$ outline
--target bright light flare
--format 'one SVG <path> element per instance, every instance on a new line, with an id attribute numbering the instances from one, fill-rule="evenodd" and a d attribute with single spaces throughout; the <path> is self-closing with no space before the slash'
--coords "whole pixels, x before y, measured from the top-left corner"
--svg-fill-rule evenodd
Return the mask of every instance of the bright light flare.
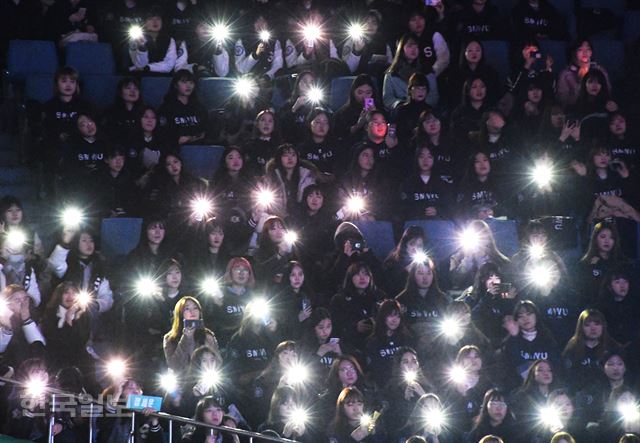
<path id="1" fill-rule="evenodd" d="M 142 26 L 136 25 L 132 25 L 128 30 L 128 35 L 131 40 L 138 40 L 142 39 L 143 35 L 144 35 Z"/>
<path id="2" fill-rule="evenodd" d="M 120 358 L 114 358 L 106 363 L 106 371 L 109 376 L 116 380 L 124 378 L 126 374 L 127 370 L 127 366 L 124 360 Z"/>
<path id="3" fill-rule="evenodd" d="M 275 200 L 275 194 L 271 189 L 262 188 L 257 191 L 256 196 L 257 203 L 263 208 L 267 208 L 273 204 Z"/>
<path id="4" fill-rule="evenodd" d="M 640 411 L 637 404 L 629 401 L 624 401 L 626 402 L 621 402 L 618 406 L 618 411 L 622 417 L 623 420 L 627 422 L 631 422 L 640 420 Z"/>
<path id="5" fill-rule="evenodd" d="M 269 41 L 271 38 L 271 32 L 267 30 L 262 30 L 261 32 L 260 30 L 259 36 L 260 40 L 265 43 Z"/>
<path id="6" fill-rule="evenodd" d="M 221 384 L 222 380 L 222 376 L 220 372 L 217 368 L 210 368 L 205 370 L 201 374 L 200 379 L 200 383 L 205 386 L 207 390 L 209 390 L 217 387 Z"/>
<path id="7" fill-rule="evenodd" d="M 372 423 L 372 417 L 368 414 L 363 414 L 360 419 L 360 426 L 365 427 L 370 427 Z"/>
<path id="8" fill-rule="evenodd" d="M 433 430 L 441 430 L 446 424 L 447 418 L 445 412 L 441 408 L 437 407 L 433 407 L 428 409 L 424 414 L 425 425 Z"/>
<path id="9" fill-rule="evenodd" d="M 534 166 L 531 172 L 531 177 L 534 183 L 540 188 L 548 187 L 552 182 L 554 177 L 554 173 L 553 166 L 547 161 L 538 161 Z"/>
<path id="10" fill-rule="evenodd" d="M 453 365 L 448 372 L 448 376 L 449 380 L 456 384 L 462 385 L 466 384 L 469 375 L 466 369 L 459 365 Z"/>
<path id="11" fill-rule="evenodd" d="M 296 363 L 287 369 L 285 375 L 287 381 L 292 384 L 296 385 L 305 383 L 309 379 L 310 375 L 309 368 L 302 364 Z"/>
<path id="12" fill-rule="evenodd" d="M 77 228 L 81 225 L 84 220 L 84 216 L 83 211 L 78 208 L 74 207 L 69 207 L 62 211 L 61 217 L 63 226 L 69 228 Z"/>
<path id="13" fill-rule="evenodd" d="M 563 425 L 560 419 L 560 411 L 556 407 L 550 406 L 544 406 L 539 411 L 539 420 L 542 425 L 548 428 L 553 431 L 561 429 Z"/>
<path id="14" fill-rule="evenodd" d="M 198 197 L 192 200 L 191 206 L 195 220 L 201 221 L 207 218 L 212 212 L 212 208 L 213 206 L 211 201 L 205 197 Z"/>
<path id="15" fill-rule="evenodd" d="M 546 288 L 550 286 L 556 276 L 557 271 L 550 266 L 551 265 L 544 263 L 533 265 L 527 272 L 527 279 L 530 284 L 535 286 L 539 288 Z"/>
<path id="16" fill-rule="evenodd" d="M 471 252 L 477 250 L 480 245 L 480 238 L 479 234 L 474 228 L 468 227 L 461 232 L 459 236 L 459 243 L 462 248 L 466 251 Z"/>
<path id="17" fill-rule="evenodd" d="M 6 240 L 7 245 L 9 248 L 14 250 L 19 249 L 26 243 L 27 239 L 26 235 L 23 231 L 16 229 L 12 229 L 7 233 Z"/>
<path id="18" fill-rule="evenodd" d="M 545 247 L 543 244 L 537 243 L 532 243 L 528 248 L 528 252 L 529 256 L 533 259 L 539 259 L 543 257 L 544 257 L 546 250 L 545 252 Z"/>
<path id="19" fill-rule="evenodd" d="M 298 242 L 299 238 L 298 234 L 296 232 L 292 231 L 287 231 L 284 236 L 284 240 L 286 244 L 291 245 L 293 245 Z"/>
<path id="20" fill-rule="evenodd" d="M 91 294 L 87 291 L 79 291 L 76 297 L 76 302 L 79 307 L 83 309 L 86 309 L 91 303 L 93 299 Z"/>
<path id="21" fill-rule="evenodd" d="M 289 417 L 289 422 L 290 420 L 293 424 L 300 425 L 305 425 L 309 420 L 309 413 L 301 407 L 294 408 Z"/>
<path id="22" fill-rule="evenodd" d="M 208 277 L 202 281 L 200 287 L 203 292 L 211 296 L 215 296 L 220 294 L 220 287 L 219 283 L 217 279 L 213 277 Z"/>
<path id="23" fill-rule="evenodd" d="M 416 371 L 408 370 L 403 373 L 403 377 L 406 383 L 409 384 L 416 382 L 418 375 Z"/>
<path id="24" fill-rule="evenodd" d="M 324 92 L 320 87 L 316 86 L 312 86 L 307 93 L 307 97 L 309 101 L 313 104 L 318 104 L 324 101 Z"/>
<path id="25" fill-rule="evenodd" d="M 160 386 L 164 391 L 168 393 L 172 393 L 177 391 L 179 385 L 177 376 L 171 371 L 167 371 L 169 372 L 160 375 Z"/>
<path id="26" fill-rule="evenodd" d="M 424 265 L 424 264 L 428 263 L 429 259 L 429 256 L 423 251 L 417 251 L 410 257 L 412 258 L 412 262 L 415 263 Z"/>
<path id="27" fill-rule="evenodd" d="M 308 46 L 312 46 L 316 41 L 320 39 L 322 35 L 322 31 L 319 25 L 313 23 L 309 23 L 303 26 L 302 31 L 303 37 Z"/>
<path id="28" fill-rule="evenodd" d="M 250 99 L 256 96 L 258 91 L 258 87 L 256 82 L 252 79 L 244 77 L 236 79 L 234 86 L 234 90 L 235 94 L 246 100 Z"/>
<path id="29" fill-rule="evenodd" d="M 155 294 L 159 291 L 159 288 L 155 281 L 150 277 L 141 277 L 136 284 L 136 292 L 140 295 L 144 297 L 149 297 Z"/>
<path id="30" fill-rule="evenodd" d="M 350 213 L 354 214 L 358 214 L 365 210 L 365 203 L 363 198 L 357 195 L 353 195 L 348 198 L 346 203 L 347 209 Z"/>
<path id="31" fill-rule="evenodd" d="M 353 40 L 361 40 L 364 38 L 365 34 L 365 26 L 361 23 L 354 23 L 350 24 L 347 30 L 349 37 Z"/>
<path id="32" fill-rule="evenodd" d="M 247 304 L 246 309 L 249 315 L 260 318 L 265 319 L 269 317 L 270 308 L 267 300 L 263 298 L 256 298 Z"/>
<path id="33" fill-rule="evenodd" d="M 42 375 L 34 375 L 29 378 L 25 385 L 26 391 L 26 395 L 33 398 L 42 396 L 47 388 L 47 380 L 46 376 Z"/>
<path id="34" fill-rule="evenodd" d="M 219 23 L 211 26 L 210 28 L 210 32 L 212 39 L 219 43 L 223 43 L 230 38 L 230 28 L 224 24 Z"/>
<path id="35" fill-rule="evenodd" d="M 448 317 L 448 318 L 444 318 L 440 324 L 440 329 L 441 333 L 447 337 L 451 338 L 460 336 L 462 332 L 462 327 L 458 318 Z"/>

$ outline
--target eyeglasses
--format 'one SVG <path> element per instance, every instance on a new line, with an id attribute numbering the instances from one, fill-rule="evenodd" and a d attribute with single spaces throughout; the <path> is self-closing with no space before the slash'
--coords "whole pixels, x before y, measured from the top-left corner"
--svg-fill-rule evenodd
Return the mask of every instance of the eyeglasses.
<path id="1" fill-rule="evenodd" d="M 250 271 L 246 268 L 233 268 L 232 271 L 235 274 L 248 274 L 249 272 Z"/>
<path id="2" fill-rule="evenodd" d="M 506 402 L 502 401 L 498 401 L 490 400 L 488 403 L 489 406 L 499 407 L 502 408 L 506 408 L 507 406 Z"/>
<path id="3" fill-rule="evenodd" d="M 344 373 L 355 373 L 357 372 L 355 368 L 351 367 L 344 367 L 339 369 L 339 372 Z"/>

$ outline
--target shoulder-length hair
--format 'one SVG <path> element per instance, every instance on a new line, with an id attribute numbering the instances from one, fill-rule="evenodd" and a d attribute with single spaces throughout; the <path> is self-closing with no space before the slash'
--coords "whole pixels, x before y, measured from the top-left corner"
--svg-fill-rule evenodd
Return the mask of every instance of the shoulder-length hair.
<path id="1" fill-rule="evenodd" d="M 400 304 L 396 300 L 388 299 L 383 301 L 380 305 L 374 322 L 375 326 L 373 331 L 370 337 L 376 337 L 380 339 L 385 339 L 387 336 L 386 318 L 394 314 L 400 315 L 400 324 L 395 332 L 399 336 L 407 336 L 408 332 L 404 320 Z"/>
<path id="2" fill-rule="evenodd" d="M 356 290 L 352 280 L 354 276 L 363 270 L 369 274 L 370 278 L 369 286 L 364 290 L 368 294 L 373 294 L 376 289 L 373 273 L 371 269 L 368 264 L 362 261 L 358 261 L 353 263 L 348 267 L 343 281 L 342 290 L 345 295 L 352 295 L 356 293 Z"/>
<path id="3" fill-rule="evenodd" d="M 586 352 L 584 329 L 585 323 L 594 322 L 602 325 L 602 335 L 599 341 L 599 346 L 595 349 L 597 357 L 600 358 L 608 351 L 622 346 L 609 335 L 607 328 L 607 322 L 605 316 L 599 311 L 595 309 L 586 309 L 581 312 L 578 318 L 573 336 L 569 340 L 563 352 L 563 355 L 573 354 L 575 358 L 580 359 L 585 356 Z"/>
<path id="4" fill-rule="evenodd" d="M 234 267 L 238 266 L 242 266 L 246 267 L 249 271 L 249 280 L 246 287 L 254 288 L 256 283 L 254 274 L 252 266 L 250 262 L 246 258 L 242 257 L 235 257 L 230 259 L 227 265 L 225 273 L 223 277 L 223 283 L 227 285 L 232 284 L 232 278 L 231 274 Z"/>
<path id="5" fill-rule="evenodd" d="M 343 361 L 347 361 L 353 364 L 353 365 L 356 370 L 358 377 L 356 384 L 360 384 L 364 379 L 364 374 L 361 366 L 355 357 L 351 355 L 347 354 L 342 354 L 334 359 L 328 375 L 326 380 L 328 390 L 332 391 L 341 387 L 342 385 L 339 379 L 339 369 L 340 365 Z"/>
<path id="6" fill-rule="evenodd" d="M 495 400 L 504 402 L 508 409 L 507 399 L 507 395 L 498 388 L 494 388 L 487 390 L 484 396 L 481 408 L 479 413 L 474 419 L 474 429 L 475 429 L 481 426 L 489 424 L 490 418 L 488 410 L 488 403 Z M 507 408 L 507 413 L 504 419 L 504 422 L 514 419 L 510 412 Z"/>
<path id="7" fill-rule="evenodd" d="M 423 228 L 421 226 L 411 225 L 405 229 L 396 247 L 392 250 L 387 258 L 387 261 L 391 261 L 400 262 L 407 257 L 407 249 L 409 242 L 419 238 L 423 240 L 423 243 L 426 242 L 426 235 Z"/>
<path id="8" fill-rule="evenodd" d="M 398 296 L 399 297 L 406 293 L 414 293 L 418 291 L 418 288 L 415 280 L 416 272 L 423 266 L 429 267 L 433 275 L 433 281 L 427 293 L 427 297 L 433 298 L 437 303 L 442 305 L 441 308 L 443 308 L 448 304 L 446 296 L 440 288 L 438 282 L 436 263 L 429 257 L 425 263 L 418 262 L 414 262 L 409 265 L 407 278 L 404 289 Z"/>
<path id="9" fill-rule="evenodd" d="M 362 392 L 357 387 L 345 387 L 340 393 L 337 398 L 334 416 L 329 427 L 330 431 L 339 434 L 347 433 L 351 430 L 346 416 L 344 413 L 344 405 L 354 402 L 358 402 L 365 403 L 365 398 Z"/>
<path id="10" fill-rule="evenodd" d="M 420 38 L 414 34 L 410 33 L 405 33 L 399 40 L 397 45 L 395 54 L 393 60 L 386 73 L 390 75 L 396 74 L 407 62 L 404 55 L 404 47 L 410 42 L 414 42 L 415 44 L 419 44 Z"/>
<path id="11" fill-rule="evenodd" d="M 598 254 L 597 241 L 597 237 L 603 230 L 608 229 L 611 233 L 614 243 L 613 249 L 610 254 L 610 260 L 617 261 L 623 258 L 620 243 L 620 236 L 615 223 L 606 221 L 602 221 L 595 224 L 591 235 L 586 253 L 581 259 L 581 263 L 589 264 L 590 260 Z"/>
<path id="12" fill-rule="evenodd" d="M 196 305 L 200 311 L 200 318 L 203 319 L 203 313 L 202 308 L 200 302 L 196 298 L 189 296 L 184 296 L 177 302 L 174 308 L 173 318 L 171 330 L 165 335 L 166 339 L 173 341 L 178 339 L 181 335 L 184 328 L 183 317 L 182 315 L 185 307 L 186 303 L 190 301 Z"/>

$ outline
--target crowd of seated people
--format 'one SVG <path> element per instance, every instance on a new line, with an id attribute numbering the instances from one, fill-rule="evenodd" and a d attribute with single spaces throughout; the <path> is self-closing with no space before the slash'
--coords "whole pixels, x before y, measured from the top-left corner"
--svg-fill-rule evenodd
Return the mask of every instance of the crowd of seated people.
<path id="1" fill-rule="evenodd" d="M 61 50 L 75 41 L 111 43 L 120 74 L 112 105 L 103 110 L 83 94 L 81 74 L 72 66 L 60 66 L 54 77 L 54 97 L 29 114 L 30 158 L 45 191 L 38 207 L 57 228 L 53 238 L 44 238 L 41 214 L 31 213 L 23 200 L 0 190 L 0 378 L 0 434 L 31 441 L 86 442 L 90 431 L 98 443 L 183 441 L 213 443 L 249 440 L 230 431 L 166 422 L 157 412 L 303 442 L 604 443 L 640 442 L 640 305 L 637 270 L 640 199 L 637 83 L 640 47 L 631 45 L 618 77 L 609 73 L 594 50 L 598 32 L 619 32 L 580 10 L 577 36 L 567 15 L 548 0 L 519 0 L 507 12 L 490 0 L 384 1 L 164 1 L 14 0 L 0 4 L 3 52 L 9 39 L 49 39 Z M 107 258 L 101 253 L 100 222 L 113 218 L 142 218 L 139 243 L 125 256 Z M 200 79 L 208 77 L 239 78 L 236 90 L 220 112 L 210 113 L 201 100 Z M 222 145 L 220 164 L 202 177 L 186 168 L 183 152 L 190 145 Z M 145 104 L 140 79 L 161 74 L 172 78 L 160 107 Z M 391 222 L 396 246 L 380 255 L 364 228 L 379 221 Z M 101 399 L 99 413 L 79 403 L 65 409 L 53 405 L 52 390 Z M 509 73 L 490 63 L 485 47 L 496 39 L 509 43 Z M 329 84 L 344 75 L 354 78 L 340 108 L 330 109 Z M 519 247 L 507 252 L 496 224 L 507 219 L 518 223 Z M 163 397 L 162 406 L 124 414 L 130 399 L 143 394 Z M 452 250 L 444 255 L 428 227 L 449 221 Z M 549 41 L 566 43 L 566 61 L 544 51 Z M 284 98 L 274 110 L 275 90 Z"/>

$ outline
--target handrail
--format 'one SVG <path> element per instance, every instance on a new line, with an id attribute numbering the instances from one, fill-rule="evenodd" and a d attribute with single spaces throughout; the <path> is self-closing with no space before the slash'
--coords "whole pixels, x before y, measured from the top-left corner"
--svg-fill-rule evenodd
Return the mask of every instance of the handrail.
<path id="1" fill-rule="evenodd" d="M 231 433 L 251 438 L 257 438 L 262 440 L 285 443 L 299 443 L 295 440 L 275 437 L 255 432 L 224 426 L 215 426 L 192 419 L 157 411 L 147 414 L 160 419 L 167 420 L 170 424 L 170 430 L 173 421 L 177 422 L 210 429 L 223 432 Z M 67 392 L 51 387 L 46 387 L 46 391 L 54 396 L 56 395 L 72 397 L 77 400 L 82 400 L 83 405 L 90 405 L 105 406 L 104 402 L 95 401 L 91 396 L 91 401 L 87 402 L 87 397 L 81 394 L 76 394 Z M 20 382 L 16 380 L 2 377 L 0 375 L 0 382 L 14 385 L 22 387 L 27 387 L 27 383 Z M 90 420 L 89 435 L 93 435 L 93 422 Z M 128 409 L 132 412 L 132 417 L 135 421 L 134 414 L 139 411 Z M 171 431 L 169 434 L 169 443 L 171 443 L 173 438 Z M 48 441 L 53 441 L 50 433 Z M 52 426 L 48 431 L 52 433 Z M 132 431 L 134 427 L 134 423 L 132 423 Z"/>

